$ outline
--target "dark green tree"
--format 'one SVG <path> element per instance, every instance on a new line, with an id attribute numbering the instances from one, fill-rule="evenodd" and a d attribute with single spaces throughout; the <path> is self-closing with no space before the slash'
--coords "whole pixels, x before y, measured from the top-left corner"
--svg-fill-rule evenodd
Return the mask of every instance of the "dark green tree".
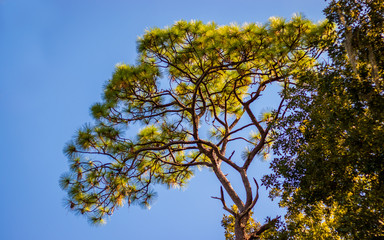
<path id="1" fill-rule="evenodd" d="M 253 109 L 267 86 L 280 83 L 283 89 L 287 88 L 297 73 L 312 67 L 320 51 L 315 45 L 330 28 L 327 23 L 314 24 L 298 15 L 288 21 L 273 17 L 266 25 L 248 24 L 241 27 L 236 25 L 218 26 L 214 23 L 204 24 L 198 21 L 186 22 L 181 20 L 169 28 L 148 30 L 138 41 L 138 60 L 136 65 L 119 65 L 105 87 L 103 101 L 92 106 L 91 111 L 96 123 L 82 127 L 64 150 L 70 161 L 70 171 L 61 177 L 60 184 L 68 193 L 67 205 L 74 211 L 88 216 L 92 223 L 99 223 L 125 203 L 149 205 L 154 196 L 153 184 L 164 184 L 170 187 L 183 187 L 191 177 L 196 166 L 209 168 L 222 185 L 218 200 L 233 217 L 234 238 L 238 240 L 249 239 L 260 232 L 264 225 L 247 232 L 246 224 L 251 218 L 251 211 L 258 199 L 259 183 L 248 174 L 248 170 L 257 157 L 268 151 L 271 141 L 270 136 L 273 124 L 285 113 L 285 102 L 284 97 L 276 109 L 259 117 Z M 240 190 L 234 188 L 223 170 L 224 166 L 238 174 L 243 185 Z M 237 192 L 245 190 L 244 199 Z M 243 153 L 238 151 L 243 146 Z"/>
<path id="2" fill-rule="evenodd" d="M 285 96 L 289 102 L 288 110 L 290 114 L 278 124 L 279 128 L 274 148 L 277 155 L 272 164 L 273 174 L 264 178 L 264 183 L 272 189 L 271 196 L 282 196 L 281 205 L 288 208 L 286 232 L 289 239 L 321 239 L 302 236 L 302 232 L 307 232 L 307 236 L 318 233 L 316 225 L 310 226 L 311 222 L 328 223 L 325 229 L 336 239 L 378 239 L 384 237 L 384 83 L 384 0 L 339 0 L 330 2 L 325 11 L 328 19 L 337 24 L 337 40 L 328 48 L 329 62 L 298 77 L 297 84 L 287 89 Z M 304 222 L 296 218 L 300 215 L 304 217 Z"/>

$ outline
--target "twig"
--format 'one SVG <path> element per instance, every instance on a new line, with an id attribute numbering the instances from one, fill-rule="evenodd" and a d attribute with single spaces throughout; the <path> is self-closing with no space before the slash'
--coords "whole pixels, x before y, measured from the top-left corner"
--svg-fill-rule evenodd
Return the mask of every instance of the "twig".
<path id="1" fill-rule="evenodd" d="M 223 205 L 223 209 L 227 211 L 234 216 L 236 216 L 236 213 L 227 207 L 224 197 L 224 194 L 222 186 L 220 188 L 220 192 L 221 196 L 219 197 L 215 197 L 211 196 L 211 198 L 216 199 L 221 201 Z"/>

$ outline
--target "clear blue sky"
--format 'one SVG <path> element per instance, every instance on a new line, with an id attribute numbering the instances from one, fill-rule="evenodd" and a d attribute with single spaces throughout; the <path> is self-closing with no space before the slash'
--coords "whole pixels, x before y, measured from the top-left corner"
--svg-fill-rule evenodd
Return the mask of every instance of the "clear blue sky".
<path id="1" fill-rule="evenodd" d="M 89 110 L 90 105 L 100 100 L 103 85 L 110 77 L 117 62 L 134 63 L 136 56 L 136 39 L 148 28 L 156 26 L 163 27 L 181 19 L 197 19 L 205 22 L 214 21 L 219 24 L 251 22 L 266 22 L 270 16 L 282 16 L 288 18 L 299 11 L 314 21 L 323 19 L 322 10 L 326 4 L 323 0 L 197 0 L 193 1 L 167 0 L 158 1 L 98 0 L 0 0 L 0 188 L 0 239 L 7 240 L 115 239 L 148 239 L 217 240 L 224 239 L 223 230 L 220 224 L 223 212 L 220 203 L 209 196 L 218 196 L 219 188 L 217 180 L 208 172 L 199 172 L 185 190 L 168 190 L 162 187 L 158 188 L 159 197 L 150 211 L 139 207 L 123 208 L 110 218 L 105 226 L 99 227 L 90 226 L 84 217 L 74 215 L 63 207 L 62 200 L 65 194 L 58 186 L 59 176 L 68 169 L 66 159 L 62 152 L 63 146 L 73 135 L 76 129 L 90 121 Z M 271 202 L 266 198 L 267 192 L 263 189 L 261 199 L 255 208 L 256 216 L 261 222 L 267 216 L 275 216 L 282 213 L 275 202 Z M 259 177 L 267 170 L 267 164 L 260 163 L 260 167 L 254 169 L 253 175 Z"/>

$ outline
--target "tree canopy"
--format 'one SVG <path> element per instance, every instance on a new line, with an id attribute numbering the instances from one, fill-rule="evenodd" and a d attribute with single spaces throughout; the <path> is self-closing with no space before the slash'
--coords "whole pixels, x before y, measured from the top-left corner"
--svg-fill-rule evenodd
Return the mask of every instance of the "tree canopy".
<path id="1" fill-rule="evenodd" d="M 279 84 L 284 92 L 296 81 L 298 74 L 313 67 L 332 28 L 327 22 L 315 24 L 298 15 L 287 21 L 280 18 L 272 18 L 264 25 L 253 24 L 221 26 L 211 23 L 205 24 L 199 21 L 180 21 L 169 27 L 162 29 L 156 28 L 148 30 L 138 41 L 138 56 L 136 65 L 119 64 L 105 87 L 102 102 L 94 104 L 91 109 L 95 122 L 80 129 L 64 150 L 70 161 L 70 171 L 62 176 L 60 184 L 68 193 L 67 203 L 69 208 L 88 217 L 92 223 L 99 223 L 125 203 L 148 206 L 155 195 L 153 184 L 164 184 L 170 187 L 183 187 L 191 177 L 196 167 L 209 167 L 222 185 L 221 194 L 217 198 L 233 218 L 234 239 L 255 239 L 268 225 L 259 225 L 248 232 L 247 223 L 251 217 L 251 211 L 258 199 L 259 182 L 248 175 L 248 170 L 258 156 L 264 156 L 269 150 L 274 125 L 286 112 L 286 101 L 283 93 L 276 109 L 262 114 L 255 112 L 255 106 L 268 86 Z M 243 185 L 241 191 L 245 191 L 244 199 L 237 193 L 241 190 L 234 188 L 223 170 L 223 166 L 237 173 Z"/>
<path id="2" fill-rule="evenodd" d="M 272 163 L 274 173 L 264 179 L 264 183 L 272 189 L 271 196 L 282 196 L 281 205 L 288 207 L 286 232 L 293 239 L 372 239 L 384 236 L 384 127 L 384 81 L 384 60 L 383 56 L 384 44 L 384 2 L 380 0 L 376 1 L 361 1 L 342 0 L 331 1 L 325 12 L 329 20 L 337 24 L 337 39 L 328 47 L 329 62 L 312 69 L 298 77 L 297 84 L 286 91 L 289 115 L 279 123 L 279 131 L 274 148 L 278 156 Z M 313 238 L 313 234 L 323 234 L 323 238 Z"/>

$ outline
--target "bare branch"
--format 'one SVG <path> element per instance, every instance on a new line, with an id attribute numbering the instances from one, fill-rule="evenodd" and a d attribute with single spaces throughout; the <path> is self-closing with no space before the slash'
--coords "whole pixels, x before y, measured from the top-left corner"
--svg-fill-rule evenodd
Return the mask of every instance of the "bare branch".
<path id="1" fill-rule="evenodd" d="M 220 192 L 221 196 L 219 197 L 212 197 L 210 198 L 216 199 L 221 201 L 223 206 L 223 209 L 227 211 L 234 216 L 235 216 L 238 214 L 236 213 L 229 208 L 227 207 L 224 197 L 223 189 L 224 188 L 220 187 Z"/>

